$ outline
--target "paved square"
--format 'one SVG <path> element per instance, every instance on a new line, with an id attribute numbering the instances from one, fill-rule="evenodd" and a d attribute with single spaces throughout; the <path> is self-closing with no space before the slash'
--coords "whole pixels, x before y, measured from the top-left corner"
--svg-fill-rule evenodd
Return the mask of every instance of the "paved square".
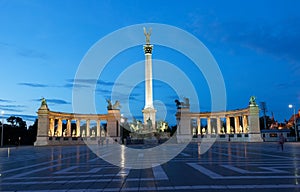
<path id="1" fill-rule="evenodd" d="M 97 157 L 87 146 L 74 146 L 34 147 L 4 148 L 0 149 L 0 191 L 120 191 L 231 191 L 282 191 L 300 191 L 300 186 L 298 182 L 300 178 L 300 143 L 286 143 L 284 151 L 280 151 L 276 143 L 215 143 L 207 153 L 200 155 L 198 151 L 200 148 L 198 143 L 191 143 L 174 159 L 162 165 L 155 167 L 141 170 L 121 168 L 110 164 Z"/>

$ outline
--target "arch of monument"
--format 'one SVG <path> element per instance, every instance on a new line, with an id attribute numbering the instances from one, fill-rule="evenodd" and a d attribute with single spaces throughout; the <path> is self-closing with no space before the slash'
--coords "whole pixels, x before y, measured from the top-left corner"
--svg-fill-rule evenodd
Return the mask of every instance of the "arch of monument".
<path id="1" fill-rule="evenodd" d="M 80 144 L 84 144 L 85 139 L 90 143 L 98 143 L 99 140 L 104 139 L 108 142 L 119 142 L 120 136 L 120 120 L 121 118 L 119 109 L 109 109 L 107 114 L 79 114 L 50 111 L 44 99 L 37 113 L 38 115 L 38 122 L 37 139 L 34 144 L 35 146 L 52 145 L 63 145 Z M 95 120 L 96 124 L 96 130 L 91 131 L 90 122 Z M 106 121 L 107 124 L 105 132 L 100 126 L 101 121 Z M 71 125 L 72 121 L 76 123 L 76 128 L 72 130 Z M 81 121 L 86 123 L 85 129 L 82 130 Z M 63 122 L 66 122 L 66 127 L 63 131 Z"/>
<path id="2" fill-rule="evenodd" d="M 259 106 L 254 102 L 249 104 L 247 108 L 235 110 L 215 112 L 191 112 L 189 105 L 185 107 L 179 107 L 176 114 L 177 126 L 177 142 L 185 142 L 191 139 L 191 135 L 195 138 L 215 138 L 219 141 L 233 141 L 256 142 L 261 142 L 262 140 L 260 132 L 259 115 Z M 203 127 L 201 124 L 202 120 L 206 120 L 206 124 Z"/>

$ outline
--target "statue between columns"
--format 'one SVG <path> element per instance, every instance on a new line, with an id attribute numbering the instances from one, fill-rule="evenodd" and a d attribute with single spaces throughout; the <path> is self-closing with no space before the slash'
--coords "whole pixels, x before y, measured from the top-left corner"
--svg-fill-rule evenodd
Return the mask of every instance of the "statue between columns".
<path id="1" fill-rule="evenodd" d="M 184 102 L 180 102 L 177 98 L 175 101 L 177 109 L 185 108 L 189 108 L 190 106 L 189 99 L 185 97 L 183 98 Z"/>
<path id="2" fill-rule="evenodd" d="M 149 29 L 149 32 L 147 32 L 145 27 L 143 28 L 144 30 L 144 34 L 146 38 L 146 44 L 150 44 L 150 37 L 152 32 L 152 28 Z"/>
<path id="3" fill-rule="evenodd" d="M 256 100 L 255 96 L 251 96 L 249 101 L 249 105 L 252 106 L 257 106 L 256 101 Z"/>
<path id="4" fill-rule="evenodd" d="M 119 109 L 121 106 L 119 101 L 118 100 L 114 102 L 116 103 L 114 104 L 113 105 L 110 99 L 106 99 L 107 103 L 107 109 L 110 110 Z"/>
<path id="5" fill-rule="evenodd" d="M 46 99 L 43 97 L 41 99 L 41 107 L 43 105 L 47 105 Z"/>

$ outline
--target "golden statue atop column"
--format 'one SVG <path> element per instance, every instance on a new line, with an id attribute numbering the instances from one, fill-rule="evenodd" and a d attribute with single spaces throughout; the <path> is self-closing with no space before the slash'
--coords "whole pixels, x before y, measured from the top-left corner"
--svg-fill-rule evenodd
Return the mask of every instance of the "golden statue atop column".
<path id="1" fill-rule="evenodd" d="M 152 28 L 149 29 L 149 32 L 147 32 L 145 27 L 143 28 L 144 30 L 144 34 L 146 38 L 146 44 L 150 44 L 150 37 L 152 32 Z"/>

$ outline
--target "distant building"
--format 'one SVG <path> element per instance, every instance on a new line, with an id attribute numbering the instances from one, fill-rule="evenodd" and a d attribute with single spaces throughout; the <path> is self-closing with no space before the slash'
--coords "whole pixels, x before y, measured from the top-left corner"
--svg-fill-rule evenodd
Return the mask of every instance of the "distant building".
<path id="1" fill-rule="evenodd" d="M 300 121 L 300 117 L 299 119 L 300 115 L 300 110 L 298 110 L 298 114 L 296 113 L 295 115 L 293 114 L 288 121 L 287 126 L 288 127 L 293 127 L 295 121 L 293 120 L 296 120 L 296 125 L 299 125 Z"/>
<path id="2" fill-rule="evenodd" d="M 279 140 L 279 136 L 282 132 L 283 135 L 286 139 L 286 141 L 295 141 L 295 136 L 292 134 L 290 129 L 268 129 L 270 130 L 264 129 L 266 130 L 261 130 L 261 136 L 263 140 L 263 141 L 268 142 L 278 142 Z"/>
<path id="3" fill-rule="evenodd" d="M 290 118 L 286 123 L 287 124 L 281 124 L 277 122 L 272 123 L 272 124 L 270 127 L 270 129 L 261 130 L 261 137 L 262 137 L 264 141 L 278 141 L 279 137 L 280 134 L 282 133 L 287 140 L 288 141 L 295 141 L 296 139 L 294 129 L 294 122 L 296 122 L 296 126 L 298 133 L 298 139 L 300 136 L 300 111 L 299 109 L 298 114 L 293 114 Z"/>
<path id="4" fill-rule="evenodd" d="M 298 110 L 298 113 L 292 115 L 288 121 L 286 126 L 289 128 L 294 128 L 294 124 L 296 121 L 296 129 L 298 133 L 299 134 L 297 134 L 299 138 L 300 134 L 300 110 Z"/>

